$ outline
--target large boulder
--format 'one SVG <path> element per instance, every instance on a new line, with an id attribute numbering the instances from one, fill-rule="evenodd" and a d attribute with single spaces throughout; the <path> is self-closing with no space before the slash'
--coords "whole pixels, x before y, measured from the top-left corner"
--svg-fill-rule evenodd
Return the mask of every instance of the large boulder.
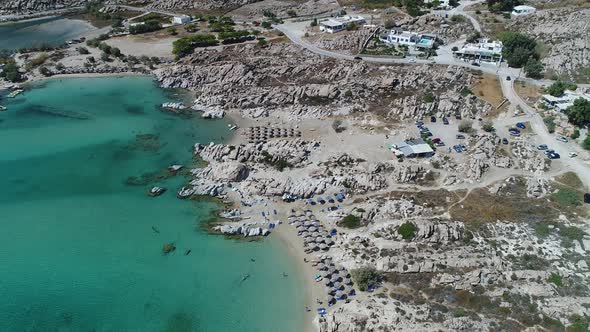
<path id="1" fill-rule="evenodd" d="M 249 174 L 249 169 L 244 163 L 230 161 L 228 162 L 215 163 L 212 167 L 212 174 L 214 179 L 220 181 L 237 182 L 245 180 Z"/>

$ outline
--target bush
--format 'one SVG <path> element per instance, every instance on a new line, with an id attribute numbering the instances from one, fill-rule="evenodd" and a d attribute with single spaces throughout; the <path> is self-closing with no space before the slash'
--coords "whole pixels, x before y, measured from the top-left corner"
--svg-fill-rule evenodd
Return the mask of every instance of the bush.
<path id="1" fill-rule="evenodd" d="M 178 58 L 185 56 L 193 52 L 196 47 L 201 47 L 212 46 L 217 45 L 217 40 L 214 35 L 206 34 L 197 34 L 192 36 L 181 38 L 173 42 L 173 54 Z"/>
<path id="2" fill-rule="evenodd" d="M 548 279 L 546 280 L 550 283 L 552 283 L 559 287 L 562 286 L 562 277 L 555 273 L 552 273 Z"/>
<path id="3" fill-rule="evenodd" d="M 178 34 L 178 33 L 175 27 L 169 27 L 167 30 L 167 31 L 170 35 L 174 35 L 173 36 Z"/>
<path id="4" fill-rule="evenodd" d="M 341 226 L 346 228 L 353 229 L 357 228 L 361 226 L 361 218 L 355 215 L 350 214 L 343 218 L 341 222 Z"/>
<path id="5" fill-rule="evenodd" d="M 268 43 L 268 41 L 264 38 L 260 38 L 257 43 L 259 47 L 260 46 L 262 47 L 267 45 Z"/>
<path id="6" fill-rule="evenodd" d="M 587 135 L 583 142 L 582 143 L 582 147 L 586 150 L 590 150 L 590 135 Z"/>
<path id="7" fill-rule="evenodd" d="M 316 18 L 315 18 L 311 21 L 310 26 L 313 27 L 314 27 L 318 25 L 318 22 Z"/>
<path id="8" fill-rule="evenodd" d="M 417 230 L 416 226 L 413 223 L 407 222 L 399 226 L 398 233 L 401 235 L 403 239 L 407 240 L 411 240 L 415 235 L 416 230 Z"/>
<path id="9" fill-rule="evenodd" d="M 429 103 L 430 103 L 434 102 L 435 98 L 432 92 L 428 91 L 424 94 L 423 98 L 424 102 Z"/>
<path id="10" fill-rule="evenodd" d="M 264 21 L 264 23 L 263 21 L 261 25 L 263 28 L 270 29 L 272 27 L 272 23 L 268 21 Z"/>
<path id="11" fill-rule="evenodd" d="M 472 128 L 473 122 L 470 120 L 462 120 L 458 127 L 458 131 L 462 133 L 471 133 L 474 131 L 473 126 Z"/>
<path id="12" fill-rule="evenodd" d="M 562 187 L 557 192 L 552 194 L 551 196 L 554 201 L 560 205 L 565 206 L 576 206 L 581 205 L 582 201 L 582 195 L 575 190 L 567 187 Z"/>
<path id="13" fill-rule="evenodd" d="M 578 98 L 574 100 L 574 104 L 566 109 L 566 113 L 568 117 L 568 121 L 573 124 L 581 127 L 590 125 L 590 101 L 583 98 Z"/>
<path id="14" fill-rule="evenodd" d="M 78 47 L 78 49 L 77 49 L 80 54 L 85 55 L 90 54 L 90 53 L 87 48 L 83 47 Z"/>
<path id="15" fill-rule="evenodd" d="M 287 15 L 289 15 L 291 17 L 296 17 L 297 15 L 296 11 L 294 10 L 289 10 L 287 11 Z"/>
<path id="16" fill-rule="evenodd" d="M 526 76 L 532 78 L 539 79 L 543 77 L 543 73 L 544 67 L 542 63 L 540 61 L 533 58 L 529 58 L 524 67 L 524 69 Z"/>
<path id="17" fill-rule="evenodd" d="M 568 86 L 565 82 L 561 81 L 557 81 L 553 83 L 550 86 L 545 89 L 545 92 L 555 97 L 561 97 L 564 93 Z"/>
<path id="18" fill-rule="evenodd" d="M 576 139 L 580 137 L 580 132 L 578 128 L 575 128 L 571 136 L 569 136 L 573 139 Z"/>
<path id="19" fill-rule="evenodd" d="M 129 32 L 132 34 L 138 34 L 150 32 L 158 30 L 162 28 L 162 25 L 156 20 L 148 20 L 143 23 L 144 24 L 139 24 L 133 25 L 129 27 Z"/>
<path id="20" fill-rule="evenodd" d="M 488 120 L 487 120 L 483 123 L 482 128 L 483 130 L 487 132 L 493 132 L 495 129 L 492 122 Z"/>
<path id="21" fill-rule="evenodd" d="M 543 120 L 549 132 L 550 133 L 554 133 L 556 127 L 555 120 L 554 116 L 549 116 L 544 118 L 543 119 Z"/>
<path id="22" fill-rule="evenodd" d="M 39 66 L 45 63 L 45 62 L 49 57 L 50 56 L 46 53 L 41 53 L 36 57 L 32 59 L 28 64 L 27 62 L 27 69 L 31 69 Z"/>
<path id="23" fill-rule="evenodd" d="M 342 125 L 342 121 L 337 119 L 338 120 L 334 120 L 332 124 L 332 128 L 334 129 L 336 133 L 340 133 L 347 129 Z"/>
<path id="24" fill-rule="evenodd" d="M 575 314 L 570 317 L 570 321 L 572 322 L 572 325 L 567 328 L 567 332 L 585 332 L 589 331 L 590 323 L 590 318 L 586 316 L 580 316 Z"/>
<path id="25" fill-rule="evenodd" d="M 449 19 L 453 22 L 457 23 L 461 23 L 466 22 L 466 18 L 462 15 L 454 15 Z"/>
<path id="26" fill-rule="evenodd" d="M 456 52 L 460 49 L 456 46 L 453 46 L 451 50 L 454 52 Z"/>
<path id="27" fill-rule="evenodd" d="M 366 291 L 370 288 L 375 286 L 381 281 L 382 277 L 381 273 L 372 267 L 362 267 L 360 268 L 351 270 L 351 275 L 354 281 L 358 287 L 360 291 Z"/>
<path id="28" fill-rule="evenodd" d="M 107 62 L 111 60 L 108 54 L 104 52 L 101 55 L 101 60 Z"/>
<path id="29" fill-rule="evenodd" d="M 39 69 L 39 71 L 42 75 L 47 77 L 52 75 L 52 73 L 47 67 L 43 66 L 42 65 Z"/>

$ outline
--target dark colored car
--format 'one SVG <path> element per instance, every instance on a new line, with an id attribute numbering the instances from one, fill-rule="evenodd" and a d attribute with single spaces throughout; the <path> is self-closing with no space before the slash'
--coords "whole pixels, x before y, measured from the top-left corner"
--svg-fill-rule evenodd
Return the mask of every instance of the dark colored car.
<path id="1" fill-rule="evenodd" d="M 502 141 L 503 144 L 507 145 L 508 143 L 508 139 L 507 138 L 503 138 Z"/>
<path id="2" fill-rule="evenodd" d="M 509 76 L 507 76 L 506 79 L 507 81 L 511 81 L 511 77 Z"/>
<path id="3" fill-rule="evenodd" d="M 472 62 L 471 65 L 478 67 L 480 66 L 480 64 L 476 62 Z"/>
<path id="4" fill-rule="evenodd" d="M 439 138 L 435 138 L 431 140 L 433 141 L 431 142 L 436 143 L 441 142 L 441 139 Z"/>
<path id="5" fill-rule="evenodd" d="M 435 123 L 436 121 L 436 117 L 435 116 L 431 116 L 430 119 L 432 123 Z"/>
<path id="6" fill-rule="evenodd" d="M 354 60 L 361 61 L 359 60 L 363 60 L 362 57 L 356 56 L 355 55 Z"/>
<path id="7" fill-rule="evenodd" d="M 525 129 L 526 127 L 524 123 L 520 122 L 518 122 L 517 124 L 516 122 L 516 127 L 521 129 Z"/>
<path id="8" fill-rule="evenodd" d="M 456 113 L 455 116 L 455 117 L 457 120 L 461 120 L 462 118 L 461 114 L 460 113 Z"/>
<path id="9" fill-rule="evenodd" d="M 448 125 L 449 123 L 448 119 L 445 117 L 444 116 L 442 120 L 444 125 Z"/>
<path id="10" fill-rule="evenodd" d="M 465 139 L 465 136 L 462 134 L 457 134 L 456 137 L 458 139 Z"/>
<path id="11" fill-rule="evenodd" d="M 557 153 L 555 152 L 548 155 L 549 160 L 550 159 L 559 159 L 560 157 L 561 156 Z"/>

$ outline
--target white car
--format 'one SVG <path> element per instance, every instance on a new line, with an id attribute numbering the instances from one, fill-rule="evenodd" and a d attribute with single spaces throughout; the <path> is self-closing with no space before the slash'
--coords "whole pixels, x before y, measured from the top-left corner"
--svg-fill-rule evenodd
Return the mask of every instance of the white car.
<path id="1" fill-rule="evenodd" d="M 566 137 L 562 136 L 558 136 L 556 139 L 559 141 L 566 143 L 568 142 L 568 139 Z"/>
<path id="2" fill-rule="evenodd" d="M 577 156 L 577 153 L 573 152 L 570 152 L 569 155 L 570 158 L 573 158 Z"/>
<path id="3" fill-rule="evenodd" d="M 414 63 L 417 61 L 413 58 L 409 60 L 409 63 Z"/>

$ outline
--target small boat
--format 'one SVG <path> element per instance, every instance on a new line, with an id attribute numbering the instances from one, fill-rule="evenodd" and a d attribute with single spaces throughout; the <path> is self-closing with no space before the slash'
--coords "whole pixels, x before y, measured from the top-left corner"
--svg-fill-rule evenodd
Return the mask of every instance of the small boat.
<path id="1" fill-rule="evenodd" d="M 12 98 L 16 97 L 18 95 L 24 91 L 24 90 L 21 89 L 17 89 L 13 91 L 6 97 Z"/>
<path id="2" fill-rule="evenodd" d="M 4 111 L 7 110 L 7 107 L 0 105 L 0 111 Z"/>
<path id="3" fill-rule="evenodd" d="M 166 191 L 166 189 L 161 187 L 154 187 L 149 190 L 148 195 L 153 197 L 161 195 Z"/>
<path id="4" fill-rule="evenodd" d="M 151 227 L 154 232 L 159 234 L 160 233 L 159 229 L 155 226 L 153 226 Z"/>
<path id="5" fill-rule="evenodd" d="M 184 255 L 186 256 L 190 254 L 192 250 L 191 249 L 187 249 L 189 250 L 186 250 Z"/>
<path id="6" fill-rule="evenodd" d="M 242 278 L 240 282 L 240 283 L 243 282 L 251 276 L 249 274 L 245 274 Z"/>

